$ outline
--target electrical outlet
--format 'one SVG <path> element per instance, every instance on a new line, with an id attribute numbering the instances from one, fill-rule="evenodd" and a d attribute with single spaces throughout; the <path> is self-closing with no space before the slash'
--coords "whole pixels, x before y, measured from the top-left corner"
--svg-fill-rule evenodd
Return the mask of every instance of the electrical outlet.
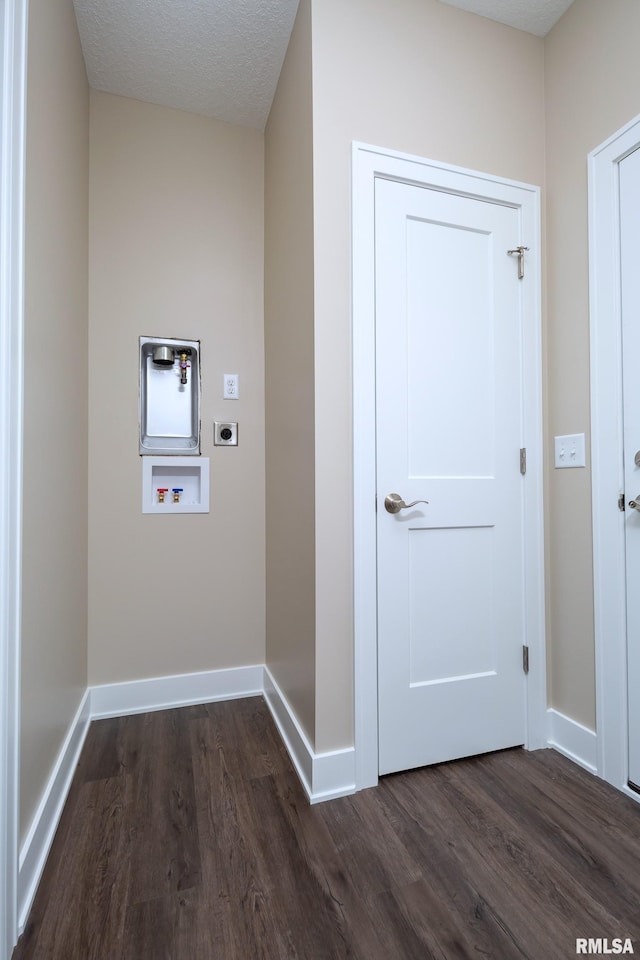
<path id="1" fill-rule="evenodd" d="M 223 399 L 239 399 L 239 378 L 238 374 L 223 374 Z"/>
<path id="2" fill-rule="evenodd" d="M 586 465 L 585 452 L 585 434 L 576 434 L 572 435 L 557 436 L 554 438 L 555 450 L 555 468 L 561 468 L 583 467 Z"/>
<path id="3" fill-rule="evenodd" d="M 230 446 L 238 444 L 238 426 L 237 422 L 222 422 L 214 421 L 214 445 Z"/>

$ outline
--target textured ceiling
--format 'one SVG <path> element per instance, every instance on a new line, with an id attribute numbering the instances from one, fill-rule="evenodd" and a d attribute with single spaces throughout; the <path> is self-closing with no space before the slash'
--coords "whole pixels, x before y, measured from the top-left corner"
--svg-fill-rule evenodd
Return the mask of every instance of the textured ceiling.
<path id="1" fill-rule="evenodd" d="M 90 84 L 94 89 L 198 113 L 223 121 L 264 129 L 297 10 L 299 0 L 73 0 Z M 545 35 L 573 0 L 441 0 L 443 2 L 541 36 Z"/>
<path id="2" fill-rule="evenodd" d="M 442 2 L 503 23 L 524 31 L 540 36 L 545 36 L 554 25 L 571 5 L 574 0 L 440 0 Z"/>
<path id="3" fill-rule="evenodd" d="M 298 6 L 298 0 L 73 0 L 90 85 L 98 90 L 199 113 L 220 120 L 261 129 L 265 126 Z"/>

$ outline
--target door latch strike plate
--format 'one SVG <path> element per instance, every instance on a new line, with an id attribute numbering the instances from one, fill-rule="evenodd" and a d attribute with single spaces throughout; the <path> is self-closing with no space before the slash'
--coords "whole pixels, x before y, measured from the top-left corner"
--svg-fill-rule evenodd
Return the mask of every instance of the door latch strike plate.
<path id="1" fill-rule="evenodd" d="M 618 495 L 618 508 L 620 512 L 625 512 L 625 495 L 626 494 L 622 493 Z"/>
<path id="2" fill-rule="evenodd" d="M 523 645 L 522 651 L 523 655 L 523 670 L 525 674 L 529 674 L 529 648 L 527 645 Z"/>
<path id="3" fill-rule="evenodd" d="M 527 455 L 526 448 L 520 448 L 520 471 L 523 476 L 526 474 L 527 464 Z"/>

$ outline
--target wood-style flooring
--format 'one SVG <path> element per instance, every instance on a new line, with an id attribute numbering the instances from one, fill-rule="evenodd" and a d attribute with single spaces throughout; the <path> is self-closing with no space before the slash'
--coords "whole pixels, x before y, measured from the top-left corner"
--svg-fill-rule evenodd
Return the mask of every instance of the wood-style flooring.
<path id="1" fill-rule="evenodd" d="M 310 807 L 262 699 L 254 698 L 93 722 L 28 923 L 13 960 L 418 960 L 472 958 L 566 960 L 576 956 L 576 938 L 632 938 L 636 954 L 640 954 L 640 806 L 554 752 L 515 750 L 387 777 L 375 789 Z"/>

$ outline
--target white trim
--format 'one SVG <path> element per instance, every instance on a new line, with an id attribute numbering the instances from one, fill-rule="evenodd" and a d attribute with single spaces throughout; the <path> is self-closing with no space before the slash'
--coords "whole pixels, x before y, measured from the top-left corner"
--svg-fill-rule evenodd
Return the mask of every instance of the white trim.
<path id="1" fill-rule="evenodd" d="M 0 958 L 9 957 L 17 939 L 18 923 L 19 698 L 19 673 L 21 586 L 23 375 L 24 233 L 24 189 L 28 0 L 4 0 L 0 60 L 2 101 L 0 105 L 0 219 L 0 590 L 0 871 Z"/>
<path id="2" fill-rule="evenodd" d="M 592 152 L 588 159 L 589 185 L 589 252 L 592 496 L 596 679 L 596 706 L 598 741 L 597 773 L 607 781 L 628 794 L 628 740 L 627 691 L 624 514 L 617 509 L 617 496 L 623 491 L 622 340 L 620 288 L 619 162 L 640 145 L 640 120 L 638 116 Z"/>
<path id="3" fill-rule="evenodd" d="M 537 187 L 360 143 L 352 144 L 353 398 L 354 503 L 354 613 L 356 789 L 376 785 L 378 777 L 377 628 L 376 616 L 375 441 L 374 236 L 374 185 L 376 176 L 460 192 L 459 176 L 476 179 L 473 195 L 520 207 L 523 238 L 530 250 L 526 264 L 536 292 L 530 315 L 526 315 L 524 352 L 528 362 L 524 380 L 524 444 L 527 448 L 527 510 L 524 517 L 526 622 L 525 627 L 531 666 L 527 684 L 527 748 L 536 749 L 546 745 L 546 663 L 544 598 L 541 301 L 541 256 L 540 191 Z M 514 205 L 514 191 L 518 191 L 518 202 Z"/>
<path id="4" fill-rule="evenodd" d="M 264 697 L 300 780 L 312 804 L 355 793 L 355 751 L 354 747 L 316 754 L 285 696 L 275 680 L 268 667 L 264 667 Z"/>
<path id="5" fill-rule="evenodd" d="M 551 708 L 547 711 L 548 721 L 548 746 L 552 748 L 593 774 L 597 773 L 597 740 L 596 733 L 585 726 Z"/>
<path id="6" fill-rule="evenodd" d="M 72 781 L 90 723 L 90 695 L 86 690 L 63 744 L 21 849 L 18 880 L 19 930 L 23 931 L 47 859 Z"/>
<path id="7" fill-rule="evenodd" d="M 264 669 L 264 697 L 295 769 L 308 797 L 312 795 L 313 755 L 313 749 L 304 731 L 270 671 L 268 667 Z"/>
<path id="8" fill-rule="evenodd" d="M 99 685 L 90 687 L 91 707 L 91 719 L 99 719 L 174 708 L 195 704 L 263 695 L 263 665 L 253 665 L 241 667 Z"/>
<path id="9" fill-rule="evenodd" d="M 309 799 L 312 804 L 327 801 L 356 793 L 355 774 L 355 747 L 350 747 L 313 755 L 313 791 Z"/>

